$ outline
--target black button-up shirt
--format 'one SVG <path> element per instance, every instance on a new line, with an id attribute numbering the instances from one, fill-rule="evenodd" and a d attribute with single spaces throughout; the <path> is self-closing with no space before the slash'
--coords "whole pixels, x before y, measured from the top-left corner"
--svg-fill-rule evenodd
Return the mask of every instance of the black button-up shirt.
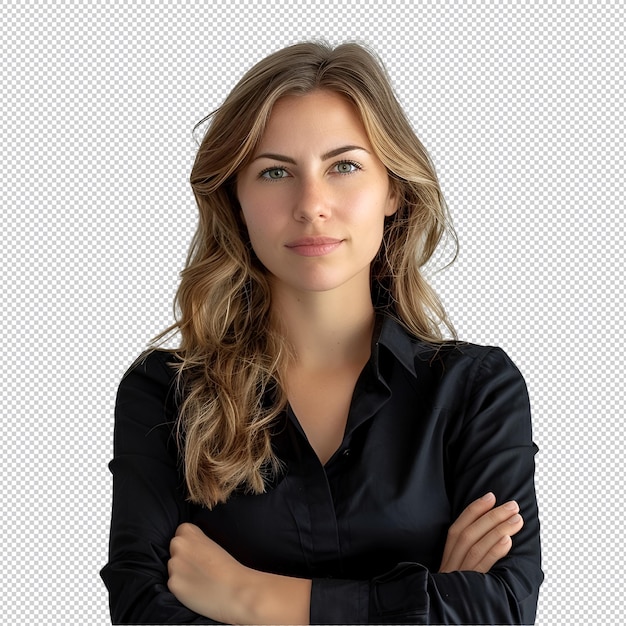
<path id="1" fill-rule="evenodd" d="M 534 487 L 534 453 L 527 391 L 520 373 L 501 349 L 465 344 L 430 345 L 410 337 L 397 322 L 385 317 L 375 333 L 371 357 L 356 383 L 342 445 L 323 466 L 290 408 L 275 428 L 274 447 L 285 468 L 261 496 L 238 493 L 212 510 L 187 503 L 173 429 L 176 416 L 170 353 L 156 350 L 133 366 L 123 378 L 118 392 L 112 469 L 114 489 L 109 562 L 101 573 L 109 590 L 112 619 L 116 623 L 215 623 L 183 607 L 167 589 L 169 543 L 180 523 L 190 520 L 244 564 L 260 570 L 313 579 L 310 622 L 327 624 L 386 623 L 438 624 L 533 623 L 541 581 L 539 525 Z M 486 574 L 471 572 L 438 573 L 448 528 L 469 503 L 492 490 L 500 503 L 515 498 L 525 522 L 508 554 Z"/>

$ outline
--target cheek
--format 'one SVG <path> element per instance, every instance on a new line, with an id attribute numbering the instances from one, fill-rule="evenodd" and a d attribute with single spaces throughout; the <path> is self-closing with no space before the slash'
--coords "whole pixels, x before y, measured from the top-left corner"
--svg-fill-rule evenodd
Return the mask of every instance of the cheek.
<path id="1" fill-rule="evenodd" d="M 276 235 L 272 227 L 272 221 L 261 219 L 258 214 L 251 215 L 249 214 L 245 222 L 249 238 L 252 248 L 256 255 L 264 264 L 268 257 L 272 255 L 272 250 L 277 239 Z"/>
<path id="2" fill-rule="evenodd" d="M 263 212 L 262 208 L 249 193 L 240 193 L 238 196 L 239 208 L 241 219 L 248 231 L 251 238 L 262 223 L 261 217 Z"/>
<path id="3" fill-rule="evenodd" d="M 254 189 L 250 190 L 242 190 L 238 196 L 239 205 L 243 222 L 247 225 L 250 230 L 258 231 L 262 230 L 277 220 L 280 216 L 279 210 L 282 205 L 279 197 L 270 194 L 264 189 Z"/>
<path id="4" fill-rule="evenodd" d="M 364 192 L 352 197 L 349 205 L 351 209 L 345 213 L 346 217 L 355 227 L 364 227 L 373 230 L 374 233 L 382 232 L 385 218 L 389 212 L 390 204 L 388 196 L 378 193 Z"/>
<path id="5" fill-rule="evenodd" d="M 248 233 L 248 236 L 253 247 L 256 248 L 258 241 L 260 237 L 260 234 L 254 219 L 246 218 L 244 213 L 244 223 Z"/>

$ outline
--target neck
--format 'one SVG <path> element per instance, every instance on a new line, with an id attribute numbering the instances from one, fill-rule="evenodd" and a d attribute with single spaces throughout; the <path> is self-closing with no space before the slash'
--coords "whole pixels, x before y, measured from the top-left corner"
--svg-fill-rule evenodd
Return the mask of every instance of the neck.
<path id="1" fill-rule="evenodd" d="M 350 294 L 343 290 L 335 290 L 324 292 L 295 292 L 287 290 L 278 285 L 274 285 L 272 291 L 272 307 L 277 320 L 291 345 L 295 349 L 297 367 L 315 370 L 325 370 L 365 361 L 369 358 L 374 321 L 374 311 L 368 284 L 367 289 L 353 290 Z"/>

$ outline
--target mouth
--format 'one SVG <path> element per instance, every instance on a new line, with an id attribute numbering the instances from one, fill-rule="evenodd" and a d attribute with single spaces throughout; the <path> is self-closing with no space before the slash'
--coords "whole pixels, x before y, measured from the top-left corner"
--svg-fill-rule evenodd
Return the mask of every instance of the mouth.
<path id="1" fill-rule="evenodd" d="M 344 240 L 330 237 L 304 237 L 287 243 L 284 247 L 301 256 L 323 256 L 332 252 L 342 244 Z"/>

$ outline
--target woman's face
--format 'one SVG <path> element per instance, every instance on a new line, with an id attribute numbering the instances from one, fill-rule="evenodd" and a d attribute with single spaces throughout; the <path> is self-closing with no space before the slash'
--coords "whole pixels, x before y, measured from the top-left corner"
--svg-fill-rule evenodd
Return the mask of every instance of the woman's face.
<path id="1" fill-rule="evenodd" d="M 357 280 L 369 285 L 369 267 L 381 244 L 385 217 L 393 214 L 397 207 L 386 168 L 374 153 L 356 107 L 335 92 L 316 91 L 303 96 L 289 96 L 279 99 L 274 106 L 264 133 L 250 163 L 238 174 L 237 195 L 253 249 L 269 273 L 283 286 L 302 291 L 325 291 L 339 288 Z"/>

